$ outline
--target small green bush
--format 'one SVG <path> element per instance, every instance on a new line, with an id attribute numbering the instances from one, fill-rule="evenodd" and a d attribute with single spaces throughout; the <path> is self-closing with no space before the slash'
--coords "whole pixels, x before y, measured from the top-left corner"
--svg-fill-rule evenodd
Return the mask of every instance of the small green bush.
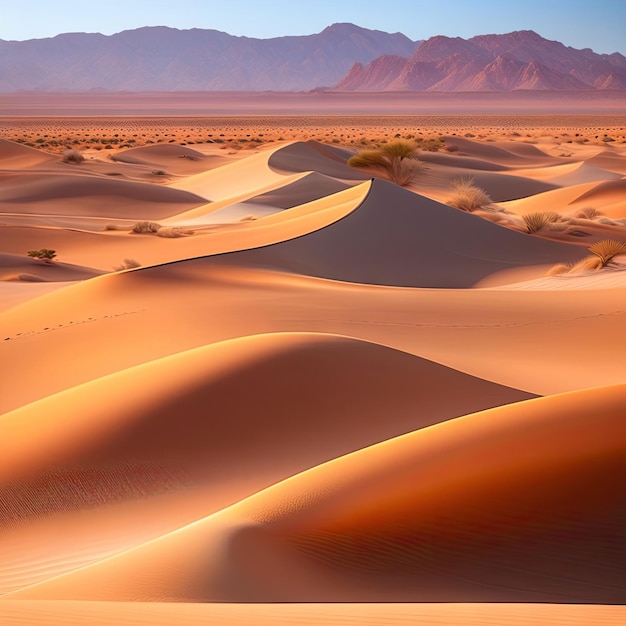
<path id="1" fill-rule="evenodd" d="M 55 250 L 47 249 L 41 249 L 39 250 L 31 250 L 27 252 L 27 256 L 37 259 L 50 263 L 57 255 Z"/>

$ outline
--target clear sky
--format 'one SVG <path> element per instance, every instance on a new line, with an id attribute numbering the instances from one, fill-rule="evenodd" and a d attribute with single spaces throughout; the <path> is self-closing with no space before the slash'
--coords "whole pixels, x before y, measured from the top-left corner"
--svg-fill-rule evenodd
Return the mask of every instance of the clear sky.
<path id="1" fill-rule="evenodd" d="M 590 47 L 597 52 L 626 52 L 626 0 L 0 0 L 0 39 L 19 40 L 54 36 L 66 32 L 97 32 L 108 34 L 144 26 L 163 25 L 178 28 L 211 28 L 237 35 L 264 38 L 286 35 L 312 34 L 335 22 L 351 22 L 360 26 L 391 32 L 401 32 L 415 40 L 437 35 L 469 37 L 481 34 L 509 32 L 515 30 L 530 29 L 549 39 L 557 40 L 576 48 Z"/>

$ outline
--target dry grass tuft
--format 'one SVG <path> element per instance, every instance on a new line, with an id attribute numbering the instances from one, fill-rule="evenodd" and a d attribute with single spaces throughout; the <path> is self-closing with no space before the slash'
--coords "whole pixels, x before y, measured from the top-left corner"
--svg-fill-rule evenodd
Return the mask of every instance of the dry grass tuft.
<path id="1" fill-rule="evenodd" d="M 416 144 L 411 141 L 400 140 L 384 144 L 376 150 L 365 150 L 347 160 L 350 167 L 369 169 L 381 172 L 392 182 L 404 187 L 410 185 L 416 178 L 424 166 L 416 157 L 418 149 Z"/>
<path id="2" fill-rule="evenodd" d="M 137 234 L 152 234 L 158 232 L 162 227 L 161 225 L 155 222 L 145 221 L 141 221 L 136 223 L 133 227 L 131 232 Z"/>
<path id="3" fill-rule="evenodd" d="M 78 164 L 82 163 L 85 159 L 81 153 L 76 150 L 70 149 L 72 150 L 66 150 L 63 154 L 63 163 Z"/>
<path id="4" fill-rule="evenodd" d="M 576 213 L 575 216 L 577 218 L 593 220 L 604 215 L 601 211 L 593 207 L 585 207 Z"/>
<path id="5" fill-rule="evenodd" d="M 461 178 L 452 181 L 451 187 L 452 195 L 448 200 L 448 204 L 453 207 L 468 212 L 473 212 L 491 204 L 492 200 L 486 192 L 475 185 L 473 178 Z"/>
<path id="6" fill-rule="evenodd" d="M 121 271 L 141 267 L 141 264 L 137 261 L 133 259 L 124 259 L 123 264 L 113 267 L 114 271 Z"/>
<path id="7" fill-rule="evenodd" d="M 525 224 L 527 233 L 534 233 L 543 230 L 551 224 L 555 223 L 561 220 L 561 216 L 555 212 L 534 212 L 522 216 Z"/>
<path id="8" fill-rule="evenodd" d="M 618 255 L 626 254 L 626 242 L 617 241 L 617 240 L 606 239 L 597 242 L 589 246 L 588 250 L 598 258 L 601 264 L 601 267 L 605 267 Z"/>

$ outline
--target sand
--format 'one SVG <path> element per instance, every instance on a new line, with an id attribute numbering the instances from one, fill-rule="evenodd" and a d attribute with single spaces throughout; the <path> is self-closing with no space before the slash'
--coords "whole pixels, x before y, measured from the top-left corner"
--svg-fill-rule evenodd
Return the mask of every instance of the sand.
<path id="1" fill-rule="evenodd" d="M 623 492 L 626 390 L 626 254 L 618 254 L 602 269 L 593 268 L 589 247 L 604 239 L 626 242 L 626 120 L 605 110 L 586 115 L 574 109 L 543 116 L 513 114 L 507 101 L 487 116 L 379 116 L 166 118 L 167 101 L 159 118 L 0 118 L 0 335 L 3 369 L 0 398 L 0 620 L 9 624 L 295 623 L 300 624 L 618 624 L 625 619 Z M 418 140 L 423 168 L 404 189 L 378 171 L 350 168 L 346 161 L 357 151 L 397 139 Z M 471 213 L 452 207 L 452 182 L 470 178 L 491 200 Z M 555 214 L 535 232 L 528 232 L 527 219 L 546 210 Z M 42 247 L 57 251 L 52 263 L 26 256 Z M 67 148 L 79 150 L 85 160 L 66 163 Z M 96 103 L 86 99 L 84 115 L 94 115 Z M 328 94 L 324 107 L 346 106 Z"/>

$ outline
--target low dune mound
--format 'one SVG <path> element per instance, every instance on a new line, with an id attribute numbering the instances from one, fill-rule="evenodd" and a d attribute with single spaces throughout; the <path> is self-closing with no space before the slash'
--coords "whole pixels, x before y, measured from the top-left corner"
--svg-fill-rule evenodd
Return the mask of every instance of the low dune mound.
<path id="1" fill-rule="evenodd" d="M 103 271 L 97 269 L 55 261 L 47 262 L 31 258 L 26 255 L 22 256 L 4 253 L 0 253 L 0 281 L 43 282 L 62 282 L 84 280 L 102 275 Z"/>
<path id="2" fill-rule="evenodd" d="M 126 498 L 146 497 L 183 481 L 228 485 L 241 497 L 303 469 L 371 444 L 475 410 L 527 399 L 533 395 L 485 381 L 408 354 L 364 341 L 329 335 L 298 333 L 283 333 L 248 337 L 216 344 L 168 357 L 81 385 L 6 414 L 0 424 L 0 435 L 10 451 L 0 462 L 4 524 L 64 510 L 87 508 Z M 95 495 L 93 481 L 103 483 Z"/>
<path id="3" fill-rule="evenodd" d="M 41 151 L 34 148 L 4 139 L 0 139 L 0 169 L 17 170 L 35 167 L 44 163 L 47 163 L 55 160 L 54 156 Z"/>
<path id="4" fill-rule="evenodd" d="M 489 274 L 512 267 L 579 260 L 580 251 L 568 245 L 543 240 L 509 230 L 482 219 L 402 189 L 385 181 L 374 179 L 368 195 L 359 207 L 343 218 L 317 231 L 273 245 L 214 258 L 218 262 L 269 268 L 348 282 L 412 287 L 459 288 L 470 287 Z"/>
<path id="5" fill-rule="evenodd" d="M 526 177 L 533 180 L 547 182 L 562 187 L 570 186 L 594 182 L 599 182 L 621 178 L 621 175 L 584 162 L 566 163 L 565 164 L 553 165 L 546 167 L 538 167 L 521 170 L 517 169 L 512 172 L 516 175 Z"/>
<path id="6" fill-rule="evenodd" d="M 480 159 L 467 156 L 434 152 L 423 152 L 419 154 L 419 159 L 425 163 L 431 163 L 441 165 L 480 171 L 506 171 L 508 167 Z"/>
<path id="7" fill-rule="evenodd" d="M 613 204 L 619 202 L 623 202 L 626 195 L 626 177 L 615 180 L 610 180 L 600 183 L 582 194 L 576 198 L 576 203 L 583 202 L 602 204 Z"/>
<path id="8" fill-rule="evenodd" d="M 372 176 L 366 171 L 348 167 L 347 160 L 354 154 L 346 150 L 329 146 L 313 141 L 306 142 L 294 142 L 273 152 L 268 161 L 268 165 L 277 172 L 286 173 L 293 173 L 313 171 L 323 175 L 345 180 L 366 180 Z"/>
<path id="9" fill-rule="evenodd" d="M 226 157 L 214 155 L 209 156 L 185 146 L 170 144 L 159 144 L 127 149 L 118 153 L 113 157 L 114 161 L 123 163 L 149 166 L 159 169 L 163 169 L 170 173 L 181 175 L 188 175 L 209 170 L 229 162 Z"/>
<path id="10" fill-rule="evenodd" d="M 501 165 L 523 167 L 523 164 L 532 165 L 546 165 L 554 162 L 554 158 L 537 149 L 535 150 L 524 148 L 520 149 L 519 147 L 512 150 L 510 145 L 504 148 L 501 143 L 495 145 L 462 137 L 454 136 L 450 140 L 458 149 L 456 153 L 462 156 L 469 156 L 484 161 L 492 162 Z"/>
<path id="11" fill-rule="evenodd" d="M 51 214 L 108 217 L 135 218 L 149 217 L 156 219 L 173 214 L 184 208 L 190 208 L 205 203 L 204 199 L 191 193 L 158 185 L 103 177 L 66 174 L 41 174 L 30 173 L 8 178 L 0 182 L 0 199 L 6 212 Z"/>
<path id="12" fill-rule="evenodd" d="M 217 602 L 512 602 L 621 604 L 626 601 L 623 574 L 626 540 L 626 526 L 623 522 L 623 476 L 626 471 L 626 386 L 620 385 L 531 400 L 444 422 L 339 458 L 288 479 L 214 515 L 123 554 L 7 596 L 26 599 Z"/>
<path id="13" fill-rule="evenodd" d="M 603 150 L 592 157 L 587 159 L 586 163 L 611 171 L 616 172 L 626 177 L 626 158 L 622 155 L 611 150 Z"/>

